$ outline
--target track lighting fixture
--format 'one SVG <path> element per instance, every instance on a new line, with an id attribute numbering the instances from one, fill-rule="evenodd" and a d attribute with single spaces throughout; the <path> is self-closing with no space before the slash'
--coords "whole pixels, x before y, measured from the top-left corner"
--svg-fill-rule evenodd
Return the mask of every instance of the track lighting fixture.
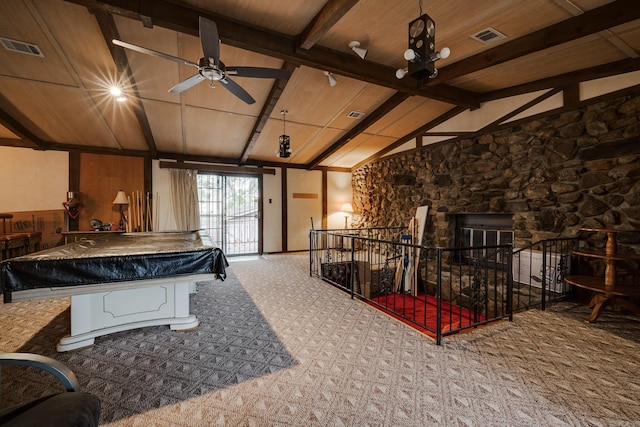
<path id="1" fill-rule="evenodd" d="M 368 52 L 368 50 L 360 47 L 360 42 L 356 41 L 351 41 L 348 46 L 362 59 L 364 60 Z"/>
<path id="2" fill-rule="evenodd" d="M 286 110 L 281 110 L 281 114 L 283 115 L 283 134 L 279 136 L 279 149 L 277 155 L 282 158 L 289 158 L 292 153 L 290 145 L 290 137 L 286 133 L 286 114 L 289 112 Z"/>
<path id="3" fill-rule="evenodd" d="M 405 77 L 405 76 L 408 72 L 409 71 L 405 68 L 406 69 L 397 69 L 396 72 L 396 77 L 397 79 L 401 79 Z"/>
<path id="4" fill-rule="evenodd" d="M 325 71 L 324 74 L 328 77 L 329 83 L 330 86 L 332 87 L 336 86 L 337 82 L 336 78 L 335 78 L 331 72 Z"/>
<path id="5" fill-rule="evenodd" d="M 110 91 L 111 95 L 119 102 L 125 102 L 127 99 L 120 88 L 116 86 L 112 86 L 109 91 Z"/>

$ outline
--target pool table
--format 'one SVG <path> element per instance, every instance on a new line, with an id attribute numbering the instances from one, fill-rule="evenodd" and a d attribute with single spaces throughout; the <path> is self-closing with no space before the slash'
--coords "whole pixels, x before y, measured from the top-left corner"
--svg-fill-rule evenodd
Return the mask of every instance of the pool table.
<path id="1" fill-rule="evenodd" d="M 60 340 L 56 350 L 63 352 L 92 345 L 96 337 L 116 332 L 154 325 L 169 325 L 172 330 L 191 330 L 197 328 L 199 321 L 189 310 L 189 298 L 195 291 L 195 283 L 225 278 L 228 264 L 222 251 L 204 235 L 197 231 L 190 232 L 109 234 L 81 240 L 51 249 L 3 261 L 0 265 L 0 288 L 6 302 L 71 296 L 71 334 Z"/>

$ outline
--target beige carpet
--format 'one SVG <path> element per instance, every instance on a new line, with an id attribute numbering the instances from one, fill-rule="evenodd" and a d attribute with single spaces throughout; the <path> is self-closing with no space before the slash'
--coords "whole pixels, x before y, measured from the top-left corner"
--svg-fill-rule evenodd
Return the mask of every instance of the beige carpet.
<path id="1" fill-rule="evenodd" d="M 533 310 L 515 315 L 515 322 L 506 322 L 445 339 L 441 348 L 428 338 L 308 274 L 308 254 L 274 255 L 247 261 L 232 261 L 230 270 L 242 285 L 211 287 L 215 301 L 222 306 L 238 292 L 247 293 L 252 304 L 241 304 L 260 330 L 249 341 L 259 341 L 252 374 L 246 374 L 247 362 L 233 380 L 204 390 L 205 380 L 197 390 L 188 390 L 189 397 L 177 401 L 175 389 L 189 387 L 178 375 L 164 374 L 167 370 L 185 372 L 188 365 L 194 377 L 194 359 L 211 352 L 207 348 L 187 358 L 184 350 L 174 351 L 174 346 L 189 340 L 189 336 L 157 328 L 100 338 L 93 348 L 55 357 L 72 365 L 85 389 L 99 394 L 108 413 L 104 426 L 416 426 L 435 425 L 458 426 L 640 426 L 640 319 L 609 311 L 594 325 L 583 323 L 589 312 L 582 305 L 566 303 L 544 311 Z M 45 330 L 64 334 L 66 299 L 0 305 L 0 326 L 3 330 L 0 351 L 14 351 L 29 343 L 46 355 L 52 348 L 33 337 Z M 156 347 L 165 351 L 162 366 L 139 366 L 138 374 L 113 371 L 87 379 L 93 361 L 113 357 L 113 366 L 128 358 L 143 365 L 149 343 L 149 336 L 162 342 Z M 223 339 L 240 331 L 232 326 L 241 316 L 227 324 L 201 325 L 193 340 L 201 346 L 207 334 Z M 165 398 L 145 399 L 117 390 L 133 381 L 138 389 L 168 390 Z M 231 370 L 233 363 L 222 360 L 223 353 L 233 348 L 233 340 L 215 356 Z M 26 381 L 19 391 L 27 396 L 34 380 Z M 109 381 L 109 375 L 131 375 L 117 382 Z M 230 319 L 238 313 L 220 312 L 220 319 Z"/>

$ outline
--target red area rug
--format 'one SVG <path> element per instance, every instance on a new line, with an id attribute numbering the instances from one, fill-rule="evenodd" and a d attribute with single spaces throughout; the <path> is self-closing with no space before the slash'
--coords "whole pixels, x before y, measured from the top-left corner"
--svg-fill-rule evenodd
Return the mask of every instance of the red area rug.
<path id="1" fill-rule="evenodd" d="M 374 307 L 380 310 L 419 331 L 433 338 L 436 338 L 437 305 L 436 298 L 430 295 L 422 295 L 414 296 L 402 294 L 391 294 L 374 297 L 370 303 Z M 474 323 L 474 313 L 466 308 L 451 304 L 446 301 L 441 301 L 441 328 L 442 332 L 452 331 L 472 325 Z M 478 314 L 477 322 L 485 320 L 484 315 Z"/>

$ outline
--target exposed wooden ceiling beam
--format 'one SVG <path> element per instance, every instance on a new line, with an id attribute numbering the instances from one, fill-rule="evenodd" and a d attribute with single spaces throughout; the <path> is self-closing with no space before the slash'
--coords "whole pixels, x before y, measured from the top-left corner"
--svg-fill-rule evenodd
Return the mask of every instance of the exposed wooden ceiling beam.
<path id="1" fill-rule="evenodd" d="M 481 102 L 485 102 L 489 101 L 541 90 L 567 86 L 567 85 L 626 73 L 640 70 L 640 58 L 635 58 L 631 59 L 627 59 L 582 70 L 567 73 L 515 86 L 494 91 L 481 95 Z"/>
<path id="2" fill-rule="evenodd" d="M 0 139 L 0 146 L 16 147 L 21 148 L 37 148 L 31 144 L 27 145 L 23 139 L 1 138 Z"/>
<path id="3" fill-rule="evenodd" d="M 640 18 L 640 9 L 636 0 L 618 0 L 542 29 L 467 58 L 438 69 L 438 78 L 427 82 L 427 86 L 435 86 L 461 76 L 506 62 L 528 54 L 536 52 L 623 24 Z"/>
<path id="4" fill-rule="evenodd" d="M 388 88 L 449 103 L 473 108 L 478 106 L 478 94 L 465 90 L 444 85 L 432 88 L 423 86 L 419 87 L 415 80 L 409 79 L 398 80 L 395 76 L 395 68 L 390 67 L 368 61 L 363 61 L 357 56 L 317 46 L 304 50 L 297 49 L 296 38 L 269 31 L 219 15 L 207 12 L 166 0 L 156 0 L 145 13 L 149 14 L 154 24 L 197 37 L 199 32 L 198 21 L 200 16 L 215 20 L 222 42 L 228 45 L 274 57 L 293 63 L 327 71 Z M 138 8 L 138 2 L 123 0 L 65 0 L 86 7 L 90 10 L 100 10 L 142 21 Z"/>
<path id="5" fill-rule="evenodd" d="M 354 5 L 358 4 L 358 0 L 329 0 L 311 22 L 297 38 L 297 44 L 300 49 L 308 50 L 318 42 Z"/>
<path id="6" fill-rule="evenodd" d="M 158 152 L 148 119 L 129 63 L 127 57 L 123 48 L 114 45 L 111 40 L 120 38 L 114 19 L 112 15 L 102 11 L 92 10 L 95 16 L 100 28 L 102 34 L 120 75 L 125 77 L 129 84 L 128 86 L 135 96 L 129 98 L 132 104 L 135 115 L 141 129 L 152 158 L 156 158 Z"/>
<path id="7" fill-rule="evenodd" d="M 352 167 L 353 171 L 365 165 L 378 159 L 414 138 L 416 138 L 431 129 L 465 111 L 467 108 L 460 106 L 456 106 L 442 114 L 433 120 L 406 135 L 397 141 L 357 164 Z"/>
<path id="8" fill-rule="evenodd" d="M 388 113 L 407 99 L 409 95 L 401 92 L 397 92 L 388 99 L 380 106 L 375 110 L 369 114 L 343 136 L 308 164 L 308 169 L 315 169 L 320 163 L 345 145 L 351 140 L 364 131 Z"/>
<path id="9" fill-rule="evenodd" d="M 46 149 L 52 144 L 42 140 L 35 135 L 31 131 L 2 108 L 0 108 L 0 123 L 20 138 L 23 142 L 22 146 L 38 149 Z M 3 101 L 9 102 L 4 97 L 0 95 L 0 104 Z M 16 142 L 15 140 L 10 140 Z"/>
<path id="10" fill-rule="evenodd" d="M 193 155 L 188 155 L 166 152 L 159 152 L 159 159 L 174 160 L 185 162 L 189 161 L 194 162 L 213 163 L 227 165 L 237 165 L 237 158 L 229 158 Z M 272 167 L 296 169 L 307 169 L 307 165 L 298 163 L 275 162 L 256 160 L 248 160 L 244 166 Z M 342 172 L 350 172 L 351 168 L 329 167 L 318 167 L 317 170 L 322 170 Z"/>
<path id="11" fill-rule="evenodd" d="M 243 150 L 239 163 L 240 166 L 244 165 L 247 160 L 251 150 L 259 137 L 270 116 L 287 84 L 289 80 L 277 78 L 258 117 Z M 292 73 L 297 66 L 293 64 L 285 62 L 282 68 Z"/>

